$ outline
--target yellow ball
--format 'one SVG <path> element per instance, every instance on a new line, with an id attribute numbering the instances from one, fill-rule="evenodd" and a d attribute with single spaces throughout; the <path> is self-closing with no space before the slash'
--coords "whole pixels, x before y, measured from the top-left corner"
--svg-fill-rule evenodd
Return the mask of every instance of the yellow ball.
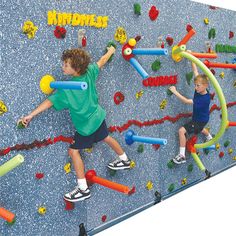
<path id="1" fill-rule="evenodd" d="M 53 76 L 46 74 L 48 75 L 43 76 L 40 81 L 40 88 L 43 93 L 47 95 L 51 94 L 53 91 L 54 90 L 50 87 L 50 83 L 56 80 L 53 77 Z"/>
<path id="2" fill-rule="evenodd" d="M 134 38 L 130 38 L 132 39 L 129 39 L 128 44 L 133 47 L 134 46 L 136 45 L 136 40 Z"/>

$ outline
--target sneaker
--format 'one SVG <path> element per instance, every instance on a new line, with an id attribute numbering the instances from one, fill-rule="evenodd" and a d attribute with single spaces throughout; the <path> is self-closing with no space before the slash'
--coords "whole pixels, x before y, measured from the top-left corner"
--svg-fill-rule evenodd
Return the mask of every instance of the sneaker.
<path id="1" fill-rule="evenodd" d="M 207 136 L 208 137 L 204 137 L 206 138 L 206 142 L 209 142 L 212 138 L 211 136 L 211 138 Z"/>
<path id="2" fill-rule="evenodd" d="M 113 170 L 117 170 L 130 169 L 130 163 L 131 163 L 129 159 L 126 161 L 121 160 L 119 157 L 118 158 L 108 164 L 107 167 Z"/>
<path id="3" fill-rule="evenodd" d="M 181 164 L 186 162 L 186 159 L 183 155 L 179 154 L 177 156 L 172 159 L 175 164 Z"/>
<path id="4" fill-rule="evenodd" d="M 75 189 L 70 192 L 65 194 L 64 197 L 64 199 L 70 202 L 75 202 L 84 200 L 90 198 L 91 194 L 90 196 L 90 190 L 88 188 L 85 190 L 84 191 L 79 188 L 79 186 L 76 186 Z"/>

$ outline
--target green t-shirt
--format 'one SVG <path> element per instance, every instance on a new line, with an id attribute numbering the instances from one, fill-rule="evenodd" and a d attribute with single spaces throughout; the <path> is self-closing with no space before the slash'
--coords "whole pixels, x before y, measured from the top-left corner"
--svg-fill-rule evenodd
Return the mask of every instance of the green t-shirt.
<path id="1" fill-rule="evenodd" d="M 88 88 L 85 90 L 81 90 L 59 89 L 52 95 L 47 98 L 53 103 L 53 106 L 56 110 L 69 109 L 71 118 L 74 125 L 78 133 L 84 136 L 90 135 L 96 131 L 100 126 L 105 118 L 106 114 L 105 110 L 99 105 L 98 101 L 98 97 L 96 89 L 96 81 L 98 77 L 99 72 L 99 68 L 96 62 L 88 66 L 86 73 L 82 75 L 77 77 L 73 77 L 71 81 L 87 82 Z"/>

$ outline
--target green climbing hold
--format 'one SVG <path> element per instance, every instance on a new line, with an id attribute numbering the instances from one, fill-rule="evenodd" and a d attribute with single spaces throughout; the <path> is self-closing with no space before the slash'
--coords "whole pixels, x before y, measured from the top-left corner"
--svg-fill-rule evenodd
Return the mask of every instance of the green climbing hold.
<path id="1" fill-rule="evenodd" d="M 186 75 L 186 79 L 189 86 L 193 77 L 193 72 L 188 73 Z"/>
<path id="2" fill-rule="evenodd" d="M 142 144 L 141 143 L 138 147 L 137 152 L 139 153 L 143 153 L 144 149 L 144 145 Z"/>
<path id="3" fill-rule="evenodd" d="M 167 91 L 167 95 L 171 96 L 173 94 L 168 88 Z"/>
<path id="4" fill-rule="evenodd" d="M 134 3 L 134 13 L 137 15 L 141 15 L 141 5 L 138 3 Z"/>
<path id="5" fill-rule="evenodd" d="M 210 150 L 208 149 L 204 149 L 204 152 L 207 156 L 209 154 Z"/>
<path id="6" fill-rule="evenodd" d="M 22 121 L 19 121 L 17 125 L 18 130 L 19 129 L 21 129 L 25 128 L 25 126 Z"/>
<path id="7" fill-rule="evenodd" d="M 172 192 L 175 188 L 175 187 L 174 183 L 173 183 L 169 185 L 168 190 L 170 192 Z"/>
<path id="8" fill-rule="evenodd" d="M 107 45 L 106 51 L 107 49 L 108 48 L 112 46 L 115 48 L 117 48 L 116 44 L 112 41 L 109 41 Z M 110 62 L 113 58 L 114 54 L 109 58 L 108 62 Z"/>
<path id="9" fill-rule="evenodd" d="M 214 28 L 211 28 L 208 33 L 208 37 L 209 39 L 213 38 L 214 39 L 216 35 L 216 32 Z"/>
<path id="10" fill-rule="evenodd" d="M 167 164 L 168 168 L 171 169 L 174 167 L 174 163 L 173 160 L 170 160 Z"/>
<path id="11" fill-rule="evenodd" d="M 116 170 L 113 170 L 109 169 L 110 176 L 115 176 L 116 174 Z"/>
<path id="12" fill-rule="evenodd" d="M 193 164 L 189 164 L 191 165 L 188 165 L 188 170 L 187 168 L 188 172 L 192 172 L 193 170 Z"/>
<path id="13" fill-rule="evenodd" d="M 16 217 L 15 217 L 12 222 L 7 222 L 9 221 L 5 222 L 8 223 L 6 224 L 10 226 L 13 225 L 16 221 Z"/>
<path id="14" fill-rule="evenodd" d="M 228 140 L 224 142 L 224 147 L 228 147 L 230 143 L 230 141 Z"/>
<path id="15" fill-rule="evenodd" d="M 156 60 L 152 63 L 151 67 L 153 71 L 156 71 L 160 69 L 161 67 L 161 62 L 158 60 Z"/>

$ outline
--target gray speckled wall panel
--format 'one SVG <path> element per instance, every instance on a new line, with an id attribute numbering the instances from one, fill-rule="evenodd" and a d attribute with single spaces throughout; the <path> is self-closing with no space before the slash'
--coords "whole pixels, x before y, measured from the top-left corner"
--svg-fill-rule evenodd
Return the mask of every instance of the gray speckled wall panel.
<path id="1" fill-rule="evenodd" d="M 156 46 L 157 38 L 162 35 L 164 39 L 169 33 L 174 39 L 174 44 L 178 43 L 186 33 L 186 25 L 190 23 L 198 33 L 187 44 L 188 49 L 200 52 L 205 51 L 205 43 L 208 39 L 208 32 L 211 27 L 216 28 L 216 37 L 212 41 L 213 49 L 216 43 L 236 45 L 236 38 L 229 40 L 228 35 L 230 30 L 235 32 L 236 13 L 225 9 L 210 10 L 208 6 L 188 1 L 172 0 L 167 1 L 155 0 L 145 1 L 83 0 L 53 0 L 49 1 L 9 0 L 2 0 L 0 27 L 1 53 L 0 100 L 3 100 L 9 111 L 0 116 L 1 134 L 0 149 L 23 143 L 32 143 L 35 139 L 40 140 L 61 135 L 70 136 L 75 132 L 67 111 L 56 112 L 52 109 L 34 119 L 27 129 L 17 130 L 15 125 L 18 118 L 32 110 L 47 97 L 39 90 L 39 81 L 44 74 L 52 74 L 59 81 L 67 78 L 62 75 L 60 58 L 63 50 L 72 47 L 77 47 L 77 32 L 81 27 L 65 26 L 67 33 L 65 40 L 56 39 L 53 34 L 54 26 L 47 26 L 47 11 L 55 9 L 59 12 L 76 12 L 109 16 L 108 28 L 102 29 L 86 27 L 87 49 L 91 54 L 94 62 L 103 54 L 108 41 L 113 39 L 117 27 L 121 26 L 125 28 L 129 38 L 141 34 L 142 38 L 136 46 L 140 48 L 152 48 Z M 145 127 L 130 126 L 134 131 L 143 136 L 166 138 L 169 143 L 157 151 L 150 145 L 145 144 L 143 153 L 137 153 L 138 142 L 128 147 L 125 143 L 123 133 L 116 132 L 111 134 L 121 143 L 129 157 L 135 161 L 136 167 L 129 171 L 121 171 L 111 177 L 105 165 L 116 156 L 103 142 L 94 145 L 93 154 L 83 153 L 86 170 L 94 168 L 99 176 L 130 186 L 136 185 L 136 193 L 129 197 L 97 185 L 91 187 L 92 196 L 88 201 L 77 203 L 73 211 L 64 211 L 63 194 L 74 187 L 76 183 L 74 170 L 66 175 L 62 167 L 69 161 L 67 153 L 68 144 L 60 142 L 46 147 L 19 152 L 25 156 L 25 162 L 20 166 L 0 179 L 0 205 L 16 214 L 16 223 L 10 226 L 0 219 L 0 235 L 14 235 L 68 235 L 73 236 L 79 234 L 79 224 L 83 222 L 92 235 L 114 220 L 119 220 L 125 215 L 155 201 L 154 192 L 159 191 L 164 198 L 169 196 L 168 185 L 174 182 L 176 190 L 182 188 L 181 179 L 186 177 L 189 185 L 204 179 L 204 174 L 199 171 L 190 155 L 186 164 L 168 170 L 167 163 L 178 151 L 178 128 L 186 122 L 188 118 L 183 118 L 175 123 L 167 121 L 160 125 Z M 111 63 L 107 64 L 101 72 L 97 85 L 101 105 L 107 110 L 107 125 L 122 125 L 130 119 L 144 121 L 162 118 L 167 115 L 175 117 L 178 113 L 191 112 L 191 106 L 184 105 L 174 96 L 169 97 L 166 93 L 167 87 L 143 87 L 142 79 L 129 63 L 122 58 L 121 51 L 122 46 L 118 44 L 117 51 Z M 186 59 L 176 64 L 171 58 L 171 47 L 166 44 L 170 56 L 142 56 L 136 57 L 151 76 L 179 74 L 177 87 L 186 97 L 192 97 L 194 91 L 193 82 L 190 87 L 186 82 L 185 74 L 191 71 L 191 65 Z M 234 164 L 233 157 L 236 153 L 229 155 L 223 145 L 224 141 L 231 140 L 230 148 L 235 148 L 234 130 L 230 128 L 220 140 L 221 148 L 217 151 L 212 151 L 206 156 L 200 149 L 202 162 L 212 173 L 216 173 Z M 218 81 L 223 90 L 227 103 L 235 101 L 235 90 L 233 86 L 236 76 L 235 70 L 215 69 Z M 31 20 L 38 28 L 35 38 L 30 40 L 22 33 L 21 28 L 25 20 Z M 213 134 L 220 128 L 220 111 L 213 111 L 211 115 L 209 125 Z M 157 21 L 151 21 L 147 13 L 152 5 L 156 5 L 160 12 Z M 114 104 L 113 96 L 116 91 L 123 91 L 126 100 L 118 106 Z M 235 54 L 219 53 L 219 57 L 214 61 L 225 62 L 236 58 Z M 151 63 L 158 58 L 163 64 L 158 72 L 151 72 Z M 133 14 L 133 6 L 134 2 L 139 2 L 142 8 L 140 17 Z M 236 107 L 228 108 L 229 120 L 236 121 Z M 0 165 L 18 153 L 12 150 L 9 154 L 0 157 Z M 36 212 L 41 204 L 47 206 L 47 212 L 43 217 Z M 41 180 L 35 180 L 35 172 L 43 172 L 46 176 Z M 163 99 L 167 99 L 167 107 L 162 111 L 159 106 Z M 140 100 L 136 100 L 135 93 L 141 90 L 145 91 Z M 148 191 L 145 186 L 149 180 L 153 182 L 153 189 Z M 186 168 L 193 162 L 193 172 L 189 173 Z M 220 151 L 225 151 L 225 157 L 221 159 L 218 156 Z M 209 17 L 210 25 L 205 25 L 202 20 Z M 220 105 L 217 97 L 210 103 Z M 220 79 L 219 75 L 223 70 L 226 78 Z M 104 224 L 101 219 L 104 214 L 108 217 Z M 204 140 L 199 136 L 199 142 Z"/>

